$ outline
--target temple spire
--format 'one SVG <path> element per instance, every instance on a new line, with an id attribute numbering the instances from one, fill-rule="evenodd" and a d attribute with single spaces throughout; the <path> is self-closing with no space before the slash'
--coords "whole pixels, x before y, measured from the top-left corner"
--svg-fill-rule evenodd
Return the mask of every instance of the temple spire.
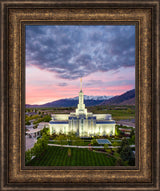
<path id="1" fill-rule="evenodd" d="M 80 87 L 81 89 L 79 93 L 79 101 L 77 106 L 76 113 L 78 115 L 82 114 L 86 114 L 87 116 L 87 109 L 85 107 L 84 101 L 84 97 L 82 89 L 82 76 L 80 79 Z"/>
<path id="2" fill-rule="evenodd" d="M 82 76 L 80 79 L 80 85 L 82 91 Z"/>

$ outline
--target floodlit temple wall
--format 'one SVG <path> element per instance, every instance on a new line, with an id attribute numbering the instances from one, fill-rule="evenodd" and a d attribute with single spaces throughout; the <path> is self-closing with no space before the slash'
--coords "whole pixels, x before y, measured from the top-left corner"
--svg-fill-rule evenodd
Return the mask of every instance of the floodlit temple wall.
<path id="1" fill-rule="evenodd" d="M 85 107 L 83 94 L 82 89 L 81 89 L 79 93 L 79 102 L 77 106 L 76 111 L 69 114 L 53 114 L 51 115 L 52 119 L 49 124 L 50 130 L 50 134 L 56 133 L 57 134 L 61 133 L 66 134 L 70 132 L 74 132 L 75 133 L 81 137 L 85 136 L 106 135 L 115 135 L 115 122 L 112 118 L 111 114 L 94 114 L 90 112 L 87 112 L 87 110 Z"/>
<path id="2" fill-rule="evenodd" d="M 68 120 L 69 114 L 52 114 L 51 117 L 53 121 L 56 120 L 61 120 L 59 121 Z"/>
<path id="3" fill-rule="evenodd" d="M 112 120 L 112 118 L 111 114 L 93 114 L 93 116 L 96 116 L 96 119 L 99 120 Z"/>
<path id="4" fill-rule="evenodd" d="M 69 126 L 68 123 L 63 123 L 65 124 L 61 123 L 61 124 L 56 123 L 52 123 L 54 124 L 50 124 L 50 134 L 52 135 L 54 133 L 58 134 L 63 133 L 64 134 L 68 134 L 69 130 Z"/>
<path id="5" fill-rule="evenodd" d="M 115 135 L 115 123 L 111 124 L 96 124 L 96 130 L 95 134 L 102 136 L 105 135 L 111 136 L 109 135 Z"/>
<path id="6" fill-rule="evenodd" d="M 114 120 L 106 121 L 100 121 L 91 119 L 83 119 L 79 118 L 81 119 L 73 119 L 66 121 L 51 121 L 50 124 L 50 134 L 56 133 L 57 134 L 62 133 L 67 134 L 70 132 L 71 132 L 75 133 L 81 137 L 82 136 L 90 136 L 99 135 L 101 136 L 106 135 L 110 136 L 111 135 L 115 135 L 115 122 Z"/>

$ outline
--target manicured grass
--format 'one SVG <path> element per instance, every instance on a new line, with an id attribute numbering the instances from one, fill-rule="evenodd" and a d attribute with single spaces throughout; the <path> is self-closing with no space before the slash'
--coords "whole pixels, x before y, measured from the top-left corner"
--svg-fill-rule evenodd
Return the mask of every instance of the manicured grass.
<path id="1" fill-rule="evenodd" d="M 68 148 L 64 148 L 51 146 L 48 146 L 48 148 L 39 159 L 35 158 L 26 166 L 114 166 L 115 164 L 115 159 L 111 157 L 108 157 L 106 154 L 93 152 L 94 151 L 89 151 L 88 149 L 70 148 L 71 150 L 71 155 L 69 158 L 68 153 Z"/>
<path id="2" fill-rule="evenodd" d="M 73 141 L 73 144 L 72 141 L 70 145 L 84 146 L 89 146 L 87 145 L 91 143 L 91 141 L 85 141 L 81 140 L 83 141 L 76 141 L 76 143 L 75 145 Z M 54 141 L 51 140 L 47 142 L 50 144 L 53 144 L 66 145 L 66 141 L 67 140 L 65 140 L 60 143 L 58 142 L 60 141 L 52 140 Z M 69 144 L 69 142 L 67 142 L 68 146 Z"/>

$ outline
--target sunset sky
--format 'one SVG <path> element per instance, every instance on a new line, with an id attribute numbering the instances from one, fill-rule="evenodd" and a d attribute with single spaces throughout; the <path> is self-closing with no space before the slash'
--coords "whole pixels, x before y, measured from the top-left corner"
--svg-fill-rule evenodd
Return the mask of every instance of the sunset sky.
<path id="1" fill-rule="evenodd" d="M 80 89 L 80 79 L 82 76 L 83 86 L 83 91 L 85 95 L 90 95 L 99 96 L 103 95 L 110 96 L 119 95 L 127 91 L 135 88 L 135 26 L 124 26 L 120 25 L 114 26 L 113 25 L 107 26 L 82 26 L 78 25 L 76 26 L 70 25 L 38 26 L 28 25 L 26 28 L 26 104 L 42 104 L 64 98 L 69 98 L 78 96 L 78 93 Z"/>

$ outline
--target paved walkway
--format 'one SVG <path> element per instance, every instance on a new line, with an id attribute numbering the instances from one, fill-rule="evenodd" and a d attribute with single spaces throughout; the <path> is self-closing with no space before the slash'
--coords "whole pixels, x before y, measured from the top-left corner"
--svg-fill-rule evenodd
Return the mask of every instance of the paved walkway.
<path id="1" fill-rule="evenodd" d="M 25 150 L 31 149 L 37 141 L 37 139 L 35 138 L 30 138 L 27 136 L 25 136 L 26 143 L 25 146 L 26 144 Z"/>
<path id="2" fill-rule="evenodd" d="M 66 145 L 52 144 L 48 144 L 48 146 L 52 146 L 63 147 L 78 148 L 104 148 L 104 146 L 82 146 L 70 145 Z M 108 148 L 118 148 L 121 146 L 108 146 Z M 130 145 L 131 148 L 132 146 L 132 148 L 136 146 L 134 145 Z"/>

